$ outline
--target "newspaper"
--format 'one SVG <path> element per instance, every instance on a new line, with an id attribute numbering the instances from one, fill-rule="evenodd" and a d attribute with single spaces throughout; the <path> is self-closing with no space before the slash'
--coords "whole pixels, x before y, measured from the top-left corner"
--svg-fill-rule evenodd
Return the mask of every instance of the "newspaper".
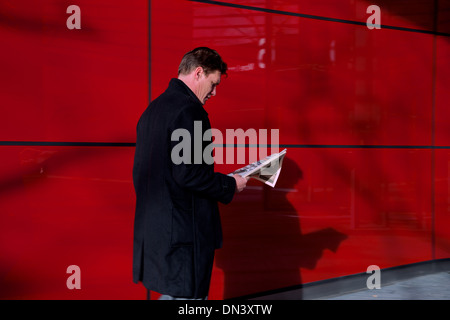
<path id="1" fill-rule="evenodd" d="M 231 176 L 235 174 L 239 174 L 243 177 L 247 177 L 255 179 L 260 181 L 274 188 L 280 173 L 283 160 L 286 153 L 287 149 L 285 149 L 279 153 L 275 153 L 264 158 L 239 169 L 227 175 Z"/>

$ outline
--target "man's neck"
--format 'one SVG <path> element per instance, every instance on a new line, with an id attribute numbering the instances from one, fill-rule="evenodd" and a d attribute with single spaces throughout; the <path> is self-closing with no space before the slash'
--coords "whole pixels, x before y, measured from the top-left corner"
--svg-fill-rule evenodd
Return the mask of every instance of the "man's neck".
<path id="1" fill-rule="evenodd" d="M 193 77 L 189 77 L 189 75 L 185 76 L 186 75 L 179 75 L 178 78 L 181 81 L 190 89 L 197 98 L 199 100 L 200 104 L 201 102 L 195 89 L 196 89 L 196 87 L 192 78 Z"/>

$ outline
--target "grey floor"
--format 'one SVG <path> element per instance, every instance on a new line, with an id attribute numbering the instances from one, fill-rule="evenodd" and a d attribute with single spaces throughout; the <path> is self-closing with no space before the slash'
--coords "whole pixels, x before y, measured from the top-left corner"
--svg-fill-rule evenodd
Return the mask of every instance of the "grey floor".
<path id="1" fill-rule="evenodd" d="M 450 300 L 450 272 L 441 272 L 433 274 L 425 275 L 385 285 L 384 286 L 381 280 L 381 289 L 367 289 L 355 292 L 330 297 L 325 300 Z"/>

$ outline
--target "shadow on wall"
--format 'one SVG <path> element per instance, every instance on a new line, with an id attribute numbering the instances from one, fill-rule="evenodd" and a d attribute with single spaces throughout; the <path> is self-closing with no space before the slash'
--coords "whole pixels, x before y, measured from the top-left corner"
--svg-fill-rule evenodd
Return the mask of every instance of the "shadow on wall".
<path id="1" fill-rule="evenodd" d="M 302 284 L 302 280 L 300 268 L 314 269 L 326 249 L 336 252 L 341 242 L 348 237 L 332 228 L 326 228 L 306 234 L 301 233 L 300 216 L 286 198 L 287 192 L 281 192 L 276 188 L 292 189 L 302 177 L 302 172 L 295 162 L 286 157 L 283 163 L 283 171 L 291 174 L 281 174 L 275 188 L 265 188 L 262 193 L 256 184 L 236 202 L 221 208 L 221 213 L 224 232 L 224 245 L 216 254 L 216 265 L 224 272 L 224 293 L 223 298 L 227 299 Z M 267 193 L 278 193 L 276 203 L 277 210 L 267 210 L 261 197 L 268 199 Z"/>

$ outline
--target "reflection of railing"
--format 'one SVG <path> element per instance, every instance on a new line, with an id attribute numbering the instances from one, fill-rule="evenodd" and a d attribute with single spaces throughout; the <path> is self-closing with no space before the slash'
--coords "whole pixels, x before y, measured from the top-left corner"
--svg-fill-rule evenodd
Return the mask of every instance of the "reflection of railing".
<path id="1" fill-rule="evenodd" d="M 291 19 L 288 17 L 268 15 L 264 12 L 257 10 L 238 10 L 232 11 L 226 9 L 227 4 L 221 2 L 222 6 L 211 6 L 205 7 L 204 4 L 198 4 L 195 8 L 193 16 L 193 39 L 209 42 L 213 41 L 218 44 L 223 45 L 234 45 L 248 43 L 259 43 L 260 46 L 264 46 L 267 29 L 268 20 L 270 20 L 271 32 L 274 34 L 281 32 L 285 34 L 299 34 L 299 21 Z M 252 5 L 264 5 L 267 1 L 260 1 Z M 216 2 L 205 2 L 212 4 L 220 4 Z M 245 5 L 240 9 L 248 9 Z"/>
<path id="2" fill-rule="evenodd" d="M 399 26 L 395 26 L 382 24 L 382 28 L 402 31 L 423 33 L 449 37 L 450 33 L 446 31 L 446 26 L 439 28 L 446 19 L 442 20 L 441 16 L 447 14 L 448 10 L 435 10 L 433 1 L 426 4 L 428 12 L 424 13 L 424 4 L 422 1 L 420 6 L 409 5 L 405 6 L 404 4 L 398 5 L 394 2 L 387 0 L 377 2 L 382 9 L 405 18 L 422 27 L 422 29 Z M 365 14 L 363 21 L 358 21 L 318 15 L 300 13 L 298 9 L 289 7 L 289 11 L 273 9 L 265 7 L 266 1 L 259 3 L 252 3 L 252 5 L 243 5 L 234 3 L 226 2 L 203 0 L 189 0 L 189 1 L 212 5 L 246 10 L 272 14 L 318 20 L 332 22 L 351 24 L 367 27 L 367 17 Z M 360 1 L 355 3 L 355 6 L 361 7 L 360 13 L 366 14 L 366 8 L 371 4 Z M 439 21 L 439 26 L 434 30 L 434 23 L 429 21 Z M 438 31 L 443 28 L 445 31 Z M 422 19 L 424 15 L 427 19 Z"/>

